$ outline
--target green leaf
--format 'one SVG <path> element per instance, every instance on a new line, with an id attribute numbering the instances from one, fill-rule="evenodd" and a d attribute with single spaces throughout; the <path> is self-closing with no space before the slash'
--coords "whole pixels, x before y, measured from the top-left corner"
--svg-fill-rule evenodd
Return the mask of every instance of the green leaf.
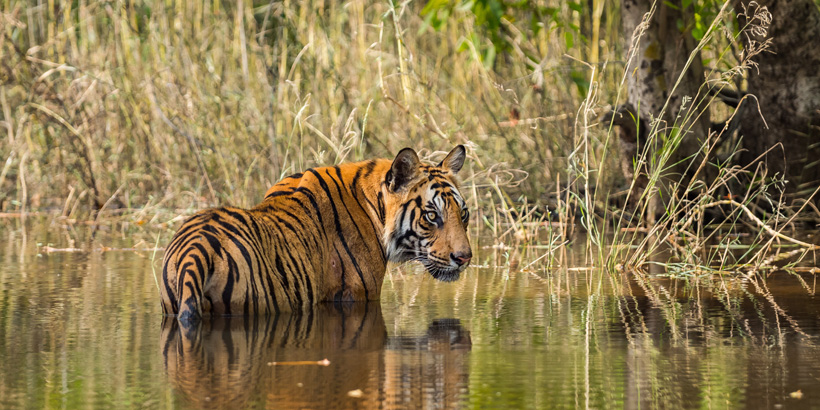
<path id="1" fill-rule="evenodd" d="M 571 49 L 574 45 L 574 37 L 572 33 L 567 31 L 568 32 L 564 32 L 565 42 L 567 49 Z"/>
<path id="2" fill-rule="evenodd" d="M 705 35 L 708 28 L 703 25 L 700 14 L 695 14 L 695 22 L 694 26 L 692 30 L 692 34 L 695 40 L 700 41 Z"/>
<path id="3" fill-rule="evenodd" d="M 456 5 L 456 10 L 462 12 L 470 11 L 474 6 L 475 2 L 473 1 L 469 1 L 457 6 Z"/>
<path id="4" fill-rule="evenodd" d="M 493 67 L 496 56 L 496 48 L 491 46 L 487 48 L 487 51 L 484 56 L 484 66 L 489 69 Z"/>
<path id="5" fill-rule="evenodd" d="M 577 70 L 572 70 L 570 74 L 570 78 L 576 86 L 580 95 L 584 97 L 588 94 L 590 83 L 585 72 Z"/>
<path id="6" fill-rule="evenodd" d="M 669 1 L 663 1 L 664 5 L 675 10 L 680 10 L 680 8 L 674 4 Z"/>
<path id="7" fill-rule="evenodd" d="M 469 50 L 469 40 L 463 37 L 457 49 L 457 52 L 463 52 Z"/>

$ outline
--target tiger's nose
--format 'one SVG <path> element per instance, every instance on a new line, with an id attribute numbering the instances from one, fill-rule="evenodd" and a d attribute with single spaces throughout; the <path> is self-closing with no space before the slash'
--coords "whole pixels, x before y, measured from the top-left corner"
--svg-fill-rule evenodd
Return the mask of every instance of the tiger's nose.
<path id="1" fill-rule="evenodd" d="M 472 255 L 471 250 L 468 249 L 467 251 L 461 251 L 454 253 L 449 254 L 452 260 L 453 260 L 460 266 L 464 265 L 470 262 Z"/>

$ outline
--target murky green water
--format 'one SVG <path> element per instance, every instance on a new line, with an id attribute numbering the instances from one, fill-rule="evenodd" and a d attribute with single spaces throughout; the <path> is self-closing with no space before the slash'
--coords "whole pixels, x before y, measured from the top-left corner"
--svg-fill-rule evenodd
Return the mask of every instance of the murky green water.
<path id="1" fill-rule="evenodd" d="M 815 295 L 815 276 L 780 273 L 758 282 L 730 278 L 687 283 L 663 278 L 628 275 L 617 277 L 584 268 L 517 272 L 504 267 L 504 253 L 476 246 L 476 265 L 455 284 L 440 284 L 411 265 L 390 271 L 380 304 L 322 306 L 308 313 L 267 318 L 236 318 L 216 320 L 194 329 L 180 329 L 173 320 L 162 322 L 150 251 L 42 252 L 42 245 L 86 247 L 92 233 L 84 227 L 67 228 L 46 219 L 29 220 L 25 225 L 16 220 L 0 220 L 0 408 L 549 408 L 820 408 L 820 305 Z M 153 243 L 138 243 L 137 235 L 97 231 L 92 247 L 151 247 Z M 268 365 L 272 362 L 316 361 L 327 358 L 330 365 L 301 364 Z"/>

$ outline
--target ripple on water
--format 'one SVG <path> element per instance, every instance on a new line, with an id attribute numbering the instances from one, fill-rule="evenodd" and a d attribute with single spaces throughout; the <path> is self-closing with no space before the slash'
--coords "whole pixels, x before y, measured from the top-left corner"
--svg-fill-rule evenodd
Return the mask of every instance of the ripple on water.
<path id="1" fill-rule="evenodd" d="M 38 242 L 66 248 L 66 234 L 46 225 L 23 232 L 18 224 L 0 231 L 0 406 L 4 408 L 38 407 L 257 408 L 594 408 L 809 407 L 820 401 L 820 352 L 816 346 L 820 329 L 820 305 L 814 295 L 814 276 L 776 273 L 757 285 L 729 278 L 715 283 L 692 283 L 652 277 L 638 281 L 589 269 L 516 272 L 503 268 L 470 267 L 457 283 L 441 284 L 411 265 L 393 269 L 386 278 L 381 303 L 319 307 L 309 312 L 262 318 L 222 318 L 185 329 L 161 317 L 150 252 L 57 252 L 38 255 Z M 134 245 L 129 237 L 99 234 L 96 241 L 113 247 Z M 327 358 L 330 366 L 292 362 L 316 361 Z"/>

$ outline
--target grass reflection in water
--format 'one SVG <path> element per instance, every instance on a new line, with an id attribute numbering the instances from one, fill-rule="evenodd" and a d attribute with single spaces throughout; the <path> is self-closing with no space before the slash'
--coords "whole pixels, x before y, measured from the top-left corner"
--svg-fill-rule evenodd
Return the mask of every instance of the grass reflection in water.
<path id="1" fill-rule="evenodd" d="M 527 263 L 544 254 L 538 247 L 515 254 L 476 245 L 476 264 L 457 283 L 437 283 L 411 265 L 393 268 L 387 276 L 380 304 L 323 306 L 307 313 L 253 318 L 220 318 L 187 330 L 161 317 L 156 287 L 151 270 L 151 251 L 97 251 L 100 244 L 113 248 L 141 248 L 131 236 L 99 233 L 94 246 L 83 246 L 84 229 L 76 229 L 76 245 L 93 251 L 44 253 L 42 247 L 68 248 L 67 235 L 48 220 L 2 221 L 0 250 L 0 408 L 219 408 L 589 408 L 816 407 L 820 385 L 820 305 L 815 298 L 816 278 L 812 272 L 777 272 L 754 278 L 727 276 L 672 278 L 657 272 L 606 272 L 573 260 L 573 247 L 554 269 Z M 330 366 L 268 366 L 269 361 L 314 361 L 328 358 Z"/>

